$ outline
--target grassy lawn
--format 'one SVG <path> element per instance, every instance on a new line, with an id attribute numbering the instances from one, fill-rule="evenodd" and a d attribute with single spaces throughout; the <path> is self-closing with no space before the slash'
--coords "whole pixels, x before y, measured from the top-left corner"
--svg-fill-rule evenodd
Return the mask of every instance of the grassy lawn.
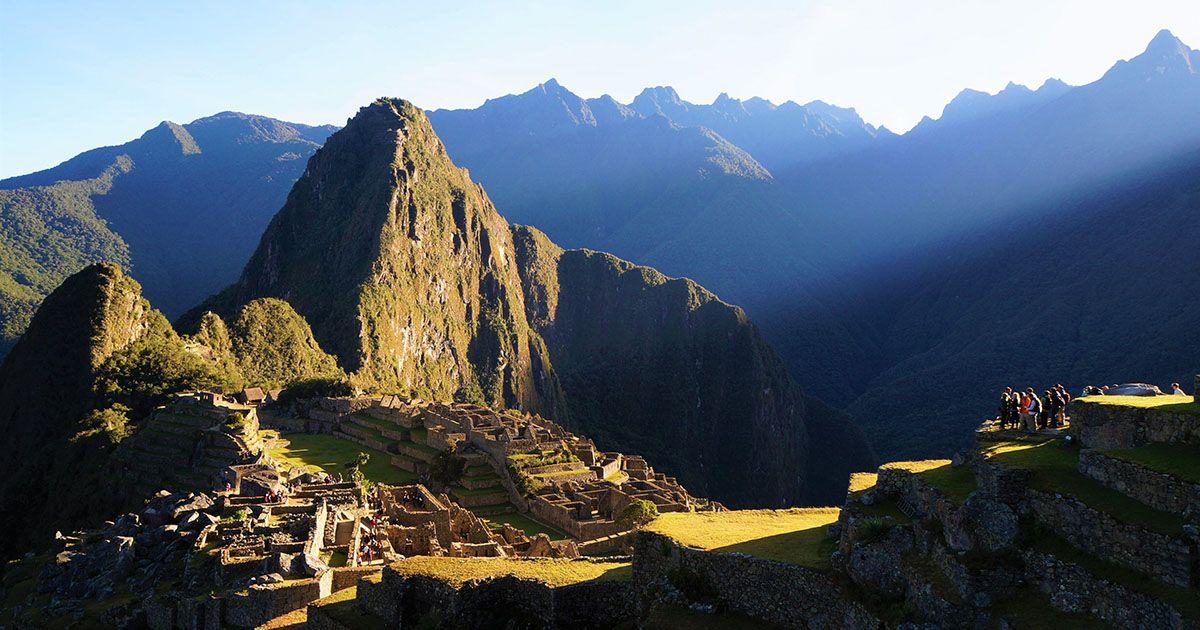
<path id="1" fill-rule="evenodd" d="M 747 510 L 720 512 L 679 512 L 663 514 L 646 526 L 647 530 L 663 534 L 686 546 L 725 552 L 738 552 L 822 570 L 827 566 L 834 542 L 826 536 L 827 526 L 837 521 L 840 512 L 839 508 L 799 508 L 786 510 Z"/>
<path id="2" fill-rule="evenodd" d="M 464 558 L 419 556 L 404 559 L 390 566 L 402 574 L 409 575 L 425 575 L 438 578 L 457 585 L 473 580 L 506 575 L 520 578 L 541 580 L 553 586 L 562 586 L 593 581 L 627 580 L 632 576 L 629 562 L 597 562 L 546 558 L 526 560 L 503 558 Z"/>
<path id="3" fill-rule="evenodd" d="M 1167 411 L 1200 415 L 1200 403 L 1196 403 L 1194 397 L 1169 395 L 1157 396 L 1109 396 L 1099 395 L 1081 397 L 1075 400 L 1082 402 L 1109 405 L 1115 405 L 1142 408 L 1155 408 Z"/>
<path id="4" fill-rule="evenodd" d="M 417 475 L 393 466 L 390 462 L 391 455 L 380 451 L 364 447 L 352 442 L 325 434 L 304 434 L 297 433 L 280 436 L 290 443 L 286 446 L 277 446 L 269 449 L 269 455 L 277 460 L 313 471 L 321 470 L 334 474 L 347 472 L 344 464 L 355 461 L 360 452 L 368 453 L 370 458 L 362 471 L 365 477 L 371 481 L 395 485 L 415 482 Z"/>
<path id="5" fill-rule="evenodd" d="M 973 471 L 967 466 L 953 467 L 949 459 L 933 459 L 916 461 L 896 462 L 887 463 L 881 468 L 888 469 L 900 469 L 909 471 L 917 475 L 945 494 L 947 498 L 958 503 L 962 503 L 968 495 L 976 489 L 976 482 Z"/>
<path id="6" fill-rule="evenodd" d="M 561 540 L 567 538 L 565 534 L 526 515 L 516 512 L 512 512 L 481 517 L 486 521 L 499 527 L 506 523 L 533 537 L 540 533 L 545 533 L 553 540 Z"/>
<path id="7" fill-rule="evenodd" d="M 325 598 L 317 601 L 313 605 L 321 607 L 322 611 L 344 626 L 350 628 L 361 628 L 369 630 L 379 629 L 381 630 L 388 627 L 382 619 L 361 610 L 356 604 L 357 590 L 357 585 L 337 592 Z"/>
<path id="8" fill-rule="evenodd" d="M 982 446 L 984 455 L 1005 467 L 1032 471 L 1031 488 L 1068 495 L 1125 523 L 1141 526 L 1160 533 L 1177 536 L 1182 533 L 1183 519 L 1178 516 L 1152 509 L 1077 472 L 1078 450 L 1063 447 L 1061 440 L 1047 438 L 1042 440 L 998 441 Z"/>
<path id="9" fill-rule="evenodd" d="M 873 472 L 855 472 L 850 474 L 848 492 L 856 494 L 873 488 L 877 484 L 878 474 Z"/>
<path id="10" fill-rule="evenodd" d="M 1194 483 L 1200 483 L 1200 447 L 1189 445 L 1160 444 L 1156 443 L 1130 449 L 1118 449 L 1102 451 L 1104 455 L 1143 466 L 1152 470 L 1165 473 L 1177 478 Z"/>
<path id="11" fill-rule="evenodd" d="M 1040 530 L 1031 546 L 1035 550 L 1053 555 L 1059 559 L 1079 565 L 1096 577 L 1118 584 L 1161 600 L 1174 607 L 1187 618 L 1194 621 L 1200 620 L 1200 599 L 1193 591 L 1165 584 L 1134 570 L 1107 562 L 1087 553 L 1078 550 L 1049 531 Z"/>

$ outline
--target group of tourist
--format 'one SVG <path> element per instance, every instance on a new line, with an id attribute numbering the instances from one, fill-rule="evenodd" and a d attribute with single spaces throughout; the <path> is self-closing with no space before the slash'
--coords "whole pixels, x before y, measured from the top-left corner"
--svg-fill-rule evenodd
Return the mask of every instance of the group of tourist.
<path id="1" fill-rule="evenodd" d="M 376 531 L 378 524 L 377 515 L 372 515 L 363 522 L 367 529 L 361 534 L 360 541 L 359 555 L 360 561 L 370 562 L 381 556 L 381 543 Z"/>
<path id="2" fill-rule="evenodd" d="M 1056 384 L 1039 396 L 1031 386 L 1021 392 L 1007 386 L 1002 394 L 998 411 L 997 421 L 1001 430 L 1012 429 L 1021 429 L 1030 433 L 1045 429 L 1065 426 L 1067 419 L 1067 407 L 1072 398 L 1070 394 L 1062 384 Z"/>

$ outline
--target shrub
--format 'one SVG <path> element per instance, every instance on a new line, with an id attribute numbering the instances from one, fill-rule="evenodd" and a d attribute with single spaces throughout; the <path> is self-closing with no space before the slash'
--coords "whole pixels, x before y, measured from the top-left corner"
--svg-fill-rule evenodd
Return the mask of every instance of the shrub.
<path id="1" fill-rule="evenodd" d="M 278 400 L 280 404 L 287 405 L 294 401 L 308 398 L 348 396 L 352 394 L 352 389 L 348 380 L 341 378 L 312 378 L 294 382 L 281 392 Z"/>
<path id="2" fill-rule="evenodd" d="M 451 453 L 445 452 L 439 452 L 430 466 L 429 473 L 430 477 L 439 482 L 448 485 L 455 483 L 461 478 L 466 468 L 466 460 Z"/>
<path id="3" fill-rule="evenodd" d="M 620 511 L 615 521 L 622 529 L 629 529 L 646 523 L 657 517 L 659 513 L 655 504 L 650 501 L 643 499 L 636 499 Z"/>

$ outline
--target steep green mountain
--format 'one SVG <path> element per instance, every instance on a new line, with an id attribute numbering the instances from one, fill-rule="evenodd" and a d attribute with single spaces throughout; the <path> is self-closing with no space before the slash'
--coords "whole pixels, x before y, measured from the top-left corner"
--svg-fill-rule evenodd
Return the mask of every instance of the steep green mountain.
<path id="1" fill-rule="evenodd" d="M 43 297 L 69 275 L 91 262 L 108 261 L 130 267 L 153 301 L 173 316 L 232 280 L 252 250 L 260 233 L 311 155 L 333 128 L 297 125 L 259 116 L 225 112 L 184 125 L 165 122 L 127 144 L 88 151 L 51 169 L 0 181 L 0 355 L 12 345 Z"/>
<path id="2" fill-rule="evenodd" d="M 380 100 L 363 109 L 318 152 L 268 229 L 238 282 L 182 318 L 181 327 L 192 328 L 206 309 L 228 318 L 244 304 L 265 296 L 285 300 L 310 324 L 317 343 L 334 355 L 358 387 L 441 398 L 453 397 L 533 410 L 594 434 L 602 447 L 626 447 L 663 458 L 662 467 L 717 499 L 739 504 L 781 504 L 840 493 L 844 471 L 869 464 L 871 452 L 845 418 L 805 399 L 743 313 L 687 280 L 669 280 L 658 272 L 591 251 L 563 252 L 537 231 L 511 228 L 465 170 L 454 166 L 424 113 L 403 100 Z M 809 475 L 820 466 L 838 473 Z M 809 431 L 829 424 L 829 432 Z"/>
<path id="3" fill-rule="evenodd" d="M 0 544 L 0 556 L 31 547 L 57 529 L 66 529 L 93 515 L 112 512 L 123 498 L 121 485 L 104 473 L 114 446 L 134 430 L 133 420 L 145 414 L 171 392 L 192 387 L 221 388 L 226 376 L 187 350 L 164 316 L 141 297 L 140 285 L 112 263 L 90 265 L 67 279 L 45 298 L 25 333 L 0 366 L 0 444 L 8 455 L 0 464 L 0 524 L 7 533 Z"/>

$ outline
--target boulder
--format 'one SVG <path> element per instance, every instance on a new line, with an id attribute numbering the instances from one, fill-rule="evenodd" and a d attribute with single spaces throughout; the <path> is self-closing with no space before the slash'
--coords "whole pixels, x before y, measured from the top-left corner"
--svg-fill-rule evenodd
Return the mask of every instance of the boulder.
<path id="1" fill-rule="evenodd" d="M 172 520 L 177 520 L 184 516 L 189 512 L 198 511 L 208 511 L 216 504 L 207 494 L 199 494 L 197 495 L 190 495 L 184 500 L 176 504 L 172 510 Z"/>
<path id="2" fill-rule="evenodd" d="M 991 552 L 1009 548 L 1013 545 L 1019 530 L 1018 517 L 1012 509 L 1003 503 L 974 492 L 966 498 L 962 506 L 948 515 L 944 523 L 944 533 L 947 544 L 956 551 L 977 550 Z"/>
<path id="3" fill-rule="evenodd" d="M 313 577 L 329 569 L 327 564 L 319 558 L 306 554 L 300 554 L 293 562 L 294 573 L 309 577 Z"/>

